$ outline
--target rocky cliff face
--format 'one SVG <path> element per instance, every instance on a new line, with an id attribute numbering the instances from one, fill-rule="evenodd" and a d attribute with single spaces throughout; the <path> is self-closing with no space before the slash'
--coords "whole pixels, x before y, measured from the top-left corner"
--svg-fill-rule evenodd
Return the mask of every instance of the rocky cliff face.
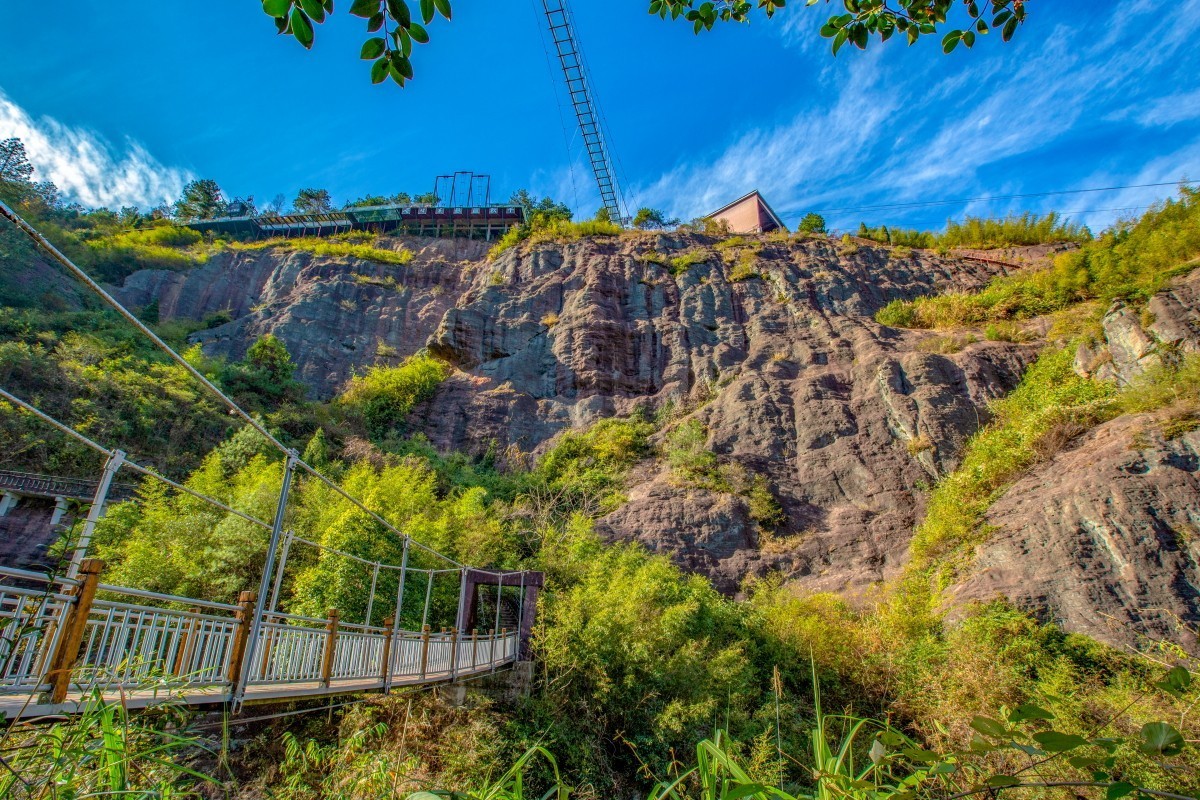
<path id="1" fill-rule="evenodd" d="M 959 601 L 1006 596 L 1073 630 L 1116 644 L 1142 644 L 1148 638 L 1182 643 L 1194 650 L 1200 645 L 1196 625 L 1200 615 L 1200 422 L 1193 409 L 1169 407 L 1158 413 L 1121 416 L 1076 439 L 1013 485 L 989 511 L 986 522 L 995 531 L 978 550 L 976 570 L 950 593 Z M 1075 362 L 1077 372 L 1125 385 L 1159 365 L 1200 350 L 1200 272 L 1194 272 L 1150 299 L 1142 313 L 1116 302 L 1102 318 L 1102 340 L 1092 346 L 1080 345 Z"/>
<path id="2" fill-rule="evenodd" d="M 874 312 L 893 299 L 981 287 L 1008 266 L 923 253 L 896 259 L 880 248 L 755 236 L 729 247 L 699 235 L 633 235 L 511 250 L 489 263 L 480 243 L 405 242 L 418 256 L 403 268 L 285 251 L 226 255 L 189 274 L 139 273 L 128 280 L 121 298 L 135 307 L 159 299 L 161 315 L 197 317 L 227 308 L 233 320 L 197 336 L 208 352 L 238 358 L 256 337 L 270 331 L 284 340 L 316 396 L 328 397 L 358 368 L 399 359 L 425 347 L 457 368 L 413 422 L 441 449 L 537 454 L 560 431 L 645 407 L 700 421 L 721 463 L 766 481 L 783 512 L 783 523 L 764 528 L 743 495 L 689 484 L 657 461 L 640 465 L 628 491 L 628 502 L 600 522 L 600 531 L 611 540 L 638 540 L 735 593 L 743 576 L 779 569 L 805 589 L 855 592 L 894 574 L 902 565 L 926 488 L 957 465 L 966 439 L 988 419 L 987 403 L 1013 389 L 1039 346 L 886 328 L 873 321 Z M 1114 443 L 1124 434 L 1118 428 L 1096 431 L 1076 445 L 1077 461 L 1045 465 L 996 505 L 993 523 L 1012 535 L 994 537 L 980 556 L 981 573 L 958 596 L 970 599 L 1005 593 L 1090 632 L 1095 620 L 1070 609 L 1107 609 L 1166 599 L 1145 588 L 1169 575 L 1173 608 L 1186 617 L 1196 567 L 1181 545 L 1170 551 L 1164 531 L 1186 519 L 1196 529 L 1195 442 L 1153 439 L 1136 458 Z M 1092 571 L 1081 547 L 1112 554 L 1121 549 L 1080 538 L 1103 527 L 1140 541 L 1107 578 Z M 1113 333 L 1106 351 L 1080 353 L 1081 370 L 1153 362 L 1151 351 Z M 1195 324 L 1196 296 L 1185 292 L 1156 301 L 1185 311 L 1160 314 L 1155 342 Z M 1154 577 L 1120 595 L 1111 582 L 1144 566 Z M 1045 584 L 1023 583 L 1025 558 L 1044 564 Z M 1174 487 L 1169 515 L 1152 500 L 1167 485 Z M 1103 511 L 1109 489 L 1127 493 L 1128 503 Z M 1056 504 L 1061 520 L 1034 519 L 1043 502 Z M 1082 474 L 1091 476 L 1085 507 Z"/>

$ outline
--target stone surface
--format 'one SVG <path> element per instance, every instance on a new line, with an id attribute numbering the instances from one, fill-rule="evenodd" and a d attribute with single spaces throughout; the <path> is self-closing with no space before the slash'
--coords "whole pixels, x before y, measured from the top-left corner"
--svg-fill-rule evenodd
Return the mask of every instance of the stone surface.
<path id="1" fill-rule="evenodd" d="M 1142 414 L 1121 417 L 1099 426 L 1016 482 L 990 510 L 986 522 L 997 529 L 978 550 L 974 573 L 950 592 L 955 603 L 1005 596 L 1072 631 L 1085 633 L 1115 645 L 1138 645 L 1146 637 L 1166 639 L 1195 650 L 1200 611 L 1200 429 L 1169 439 L 1164 437 L 1160 416 Z"/>
<path id="2" fill-rule="evenodd" d="M 144 271 L 133 274 L 114 292 L 121 302 L 136 310 L 158 300 L 161 319 L 184 318 L 197 320 L 226 311 L 233 321 L 196 334 L 190 339 L 201 344 L 208 355 L 238 360 L 261 335 L 274 334 L 285 343 L 298 367 L 296 377 L 308 385 L 314 397 L 325 399 L 336 393 L 354 371 L 376 363 L 397 363 L 421 349 L 444 315 L 468 285 L 471 271 L 486 250 L 481 242 L 428 240 L 382 241 L 381 246 L 407 246 L 416 256 L 408 265 L 383 264 L 351 258 L 329 258 L 292 250 L 232 251 L 215 256 L 206 264 L 189 272 Z"/>
<path id="3" fill-rule="evenodd" d="M 484 243 L 405 242 L 418 256 L 404 268 L 283 251 L 227 254 L 190 273 L 138 273 L 119 292 L 135 308 L 158 299 L 162 316 L 199 318 L 227 308 L 233 321 L 196 335 L 208 353 L 238 359 L 257 336 L 270 332 L 284 340 L 315 396 L 331 397 L 355 370 L 398 360 L 425 347 L 456 368 L 432 400 L 415 410 L 410 423 L 440 449 L 514 457 L 543 452 L 559 432 L 643 407 L 701 421 L 718 460 L 767 478 L 786 519 L 774 532 L 759 529 L 744 498 L 687 485 L 657 460 L 640 464 L 628 486 L 628 502 L 599 522 L 598 530 L 611 541 L 638 541 L 734 593 L 745 576 L 778 569 L 802 588 L 856 593 L 898 572 L 921 514 L 923 490 L 958 465 L 966 439 L 988 420 L 988 403 L 1014 389 L 1040 343 L 982 342 L 880 326 L 872 315 L 887 302 L 947 291 L 977 290 L 998 274 L 1053 254 L 1046 247 L 981 261 L 922 253 L 899 259 L 868 245 L 846 250 L 833 241 L 746 237 L 756 250 L 752 278 L 733 280 L 737 254 L 698 234 L 660 233 L 515 248 L 488 262 Z M 1195 432 L 1172 441 L 1128 427 L 1156 423 L 1125 419 L 1103 425 L 1019 481 L 994 507 L 988 521 L 1001 529 L 979 552 L 980 569 L 954 591 L 958 602 L 1004 594 L 1072 628 L 1129 644 L 1129 630 L 1166 635 L 1170 614 L 1194 620 L 1195 547 L 1187 542 L 1196 524 Z M 1079 351 L 1076 367 L 1083 373 L 1126 382 L 1171 353 L 1198 349 L 1200 272 L 1153 298 L 1144 313 L 1116 305 L 1104 319 L 1105 342 Z M 697 253 L 698 263 L 674 276 L 668 260 Z M 1121 620 L 1119 635 L 1104 627 L 1109 616 Z"/>

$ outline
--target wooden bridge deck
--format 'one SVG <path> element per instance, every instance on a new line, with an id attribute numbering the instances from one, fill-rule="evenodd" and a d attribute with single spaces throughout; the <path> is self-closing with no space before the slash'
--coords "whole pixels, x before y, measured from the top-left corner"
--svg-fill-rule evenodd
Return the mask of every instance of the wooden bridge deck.
<path id="1" fill-rule="evenodd" d="M 381 692 L 386 689 L 447 684 L 480 676 L 507 667 L 510 662 L 495 666 L 481 666 L 472 670 L 431 672 L 424 676 L 403 676 L 395 678 L 388 684 L 379 679 L 345 679 L 332 681 L 327 685 L 320 681 L 314 681 L 253 685 L 246 690 L 240 700 L 243 705 L 250 705 L 344 695 Z M 234 700 L 227 686 L 165 686 L 156 689 L 102 690 L 100 696 L 101 702 L 121 705 L 130 709 L 141 709 L 169 702 L 180 702 L 193 706 L 224 705 Z M 45 693 L 24 695 L 0 694 L 0 714 L 8 720 L 77 714 L 87 703 L 97 701 L 94 691 L 75 689 L 61 703 L 45 702 Z"/>

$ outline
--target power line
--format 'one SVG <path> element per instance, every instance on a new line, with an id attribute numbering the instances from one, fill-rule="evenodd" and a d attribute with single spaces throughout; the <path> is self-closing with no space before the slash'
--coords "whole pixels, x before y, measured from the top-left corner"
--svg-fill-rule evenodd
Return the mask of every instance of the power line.
<path id="1" fill-rule="evenodd" d="M 1191 185 L 1198 181 L 1180 180 L 1176 181 L 1120 186 L 1102 187 L 1030 193 L 985 196 L 970 198 L 950 199 L 881 204 L 850 207 L 817 209 L 824 213 L 844 213 L 860 211 L 939 206 L 999 200 L 1033 198 L 1131 189 Z"/>

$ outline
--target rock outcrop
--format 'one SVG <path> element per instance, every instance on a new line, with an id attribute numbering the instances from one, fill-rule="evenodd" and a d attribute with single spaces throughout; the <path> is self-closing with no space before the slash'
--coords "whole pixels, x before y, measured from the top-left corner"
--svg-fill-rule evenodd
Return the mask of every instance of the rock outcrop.
<path id="1" fill-rule="evenodd" d="M 1111 644 L 1137 646 L 1146 638 L 1169 640 L 1197 650 L 1200 607 L 1200 433 L 1193 409 L 1169 409 L 1153 414 L 1124 415 L 1091 430 L 1015 483 L 989 510 L 986 523 L 994 531 L 979 549 L 973 573 L 950 592 L 956 603 L 1005 596 L 1072 631 L 1080 631 Z M 1074 364 L 1077 372 L 1126 386 L 1153 369 L 1200 350 L 1200 271 L 1195 271 L 1154 296 L 1139 310 L 1118 301 L 1102 317 L 1102 341 L 1079 347 Z"/>
<path id="2" fill-rule="evenodd" d="M 1179 643 L 1195 651 L 1198 644 L 1195 625 L 1200 612 L 1200 429 L 1172 436 L 1161 415 L 1141 414 L 1121 417 L 1094 429 L 1015 483 L 988 511 L 986 523 L 995 530 L 979 551 L 973 573 L 949 594 L 956 603 L 1006 597 L 1071 631 L 1082 632 L 1109 643 L 1139 645 L 1146 637 Z"/>
<path id="3" fill-rule="evenodd" d="M 488 262 L 482 242 L 407 241 L 417 258 L 403 267 L 284 251 L 225 253 L 193 273 L 138 273 L 119 292 L 135 308 L 158 300 L 161 316 L 199 318 L 226 310 L 232 319 L 194 336 L 209 353 L 237 359 L 260 334 L 273 333 L 284 341 L 316 397 L 332 396 L 353 372 L 427 348 L 457 369 L 409 422 L 440 449 L 516 456 L 542 452 L 559 432 L 643 408 L 701 424 L 720 465 L 765 483 L 781 511 L 782 523 L 763 525 L 744 495 L 681 477 L 658 460 L 639 465 L 622 506 L 598 522 L 600 533 L 613 541 L 635 540 L 710 578 L 724 591 L 735 593 L 745 576 L 778 569 L 803 588 L 854 593 L 898 573 L 922 510 L 924 490 L 957 466 L 966 440 L 988 420 L 988 403 L 1013 389 L 1041 345 L 886 328 L 873 315 L 891 300 L 977 289 L 1011 268 L 1002 260 L 960 259 L 919 252 L 901 257 L 882 248 L 765 236 L 724 243 L 694 234 L 628 234 L 618 237 L 515 248 Z M 1172 616 L 1195 621 L 1196 433 L 1165 437 L 1151 417 L 1129 417 L 1099 427 L 1019 481 L 988 514 L 998 533 L 980 548 L 977 571 L 953 590 L 959 601 L 1006 595 L 1066 625 L 1104 638 L 1110 618 L 1141 634 L 1166 635 Z M 1078 371 L 1124 382 L 1173 354 L 1197 348 L 1199 275 L 1155 297 L 1144 313 L 1116 305 L 1104 318 L 1105 343 L 1079 350 Z M 1054 253 L 1044 248 L 1004 256 L 1022 264 Z"/>

